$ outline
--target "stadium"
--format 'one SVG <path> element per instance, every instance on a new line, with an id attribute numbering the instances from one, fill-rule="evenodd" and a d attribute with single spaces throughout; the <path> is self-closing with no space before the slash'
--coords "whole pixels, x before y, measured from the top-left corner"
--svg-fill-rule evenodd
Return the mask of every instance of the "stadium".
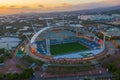
<path id="1" fill-rule="evenodd" d="M 74 26 L 72 25 L 68 27 L 45 27 L 43 28 L 35 34 L 33 36 L 31 39 L 30 44 L 30 48 L 31 54 L 38 57 L 42 60 L 44 61 L 59 60 L 89 60 L 89 59 L 91 60 L 95 58 L 96 57 L 102 56 L 105 49 L 104 41 L 100 39 L 91 32 L 86 30 L 82 25 L 76 25 Z"/>

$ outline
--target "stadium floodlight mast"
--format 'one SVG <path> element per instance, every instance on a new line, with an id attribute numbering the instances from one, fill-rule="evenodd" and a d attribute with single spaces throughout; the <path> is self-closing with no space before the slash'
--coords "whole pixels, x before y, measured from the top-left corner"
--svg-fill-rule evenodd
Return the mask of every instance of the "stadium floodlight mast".
<path id="1" fill-rule="evenodd" d="M 94 28 L 92 28 L 91 33 L 94 33 L 92 32 L 96 29 Z"/>
<path id="2" fill-rule="evenodd" d="M 50 39 L 47 38 L 45 41 L 46 41 L 46 45 L 48 56 L 50 56 Z M 50 27 L 50 25 L 47 18 L 46 19 L 47 27 Z"/>
<path id="3" fill-rule="evenodd" d="M 25 34 L 24 34 L 28 41 L 30 42 L 30 38 Z"/>
<path id="4" fill-rule="evenodd" d="M 48 56 L 52 55 L 50 53 L 50 39 L 47 38 L 46 41 L 46 47 L 47 45 L 46 49 L 47 47 L 47 52 Z"/>
<path id="5" fill-rule="evenodd" d="M 93 27 L 90 33 L 94 36 L 94 40 L 97 38 L 99 38 L 94 35 L 96 34 L 93 34 L 93 31 L 96 29 L 94 28 Z"/>
<path id="6" fill-rule="evenodd" d="M 103 44 L 105 44 L 106 40 L 106 36 L 111 38 L 111 36 L 109 36 L 106 32 L 100 31 L 104 36 L 103 41 L 104 41 Z"/>
<path id="7" fill-rule="evenodd" d="M 45 19 L 46 21 L 47 27 L 50 27 L 50 25 L 47 18 Z"/>
<path id="8" fill-rule="evenodd" d="M 63 16 L 63 25 L 64 27 L 65 23 L 64 20 L 65 22 L 64 18 L 64 14 Z"/>
<path id="9" fill-rule="evenodd" d="M 31 25 L 34 32 L 34 34 L 37 32 L 33 26 L 32 22 Z"/>
<path id="10" fill-rule="evenodd" d="M 9 51 L 9 44 L 7 42 L 7 48 Z"/>

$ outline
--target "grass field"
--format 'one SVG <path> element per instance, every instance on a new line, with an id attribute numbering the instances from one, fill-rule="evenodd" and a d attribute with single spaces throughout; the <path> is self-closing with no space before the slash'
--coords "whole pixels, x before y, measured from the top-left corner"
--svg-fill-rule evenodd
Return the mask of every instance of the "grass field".
<path id="1" fill-rule="evenodd" d="M 63 44 L 51 45 L 50 47 L 50 51 L 52 55 L 56 55 L 68 53 L 82 51 L 87 50 L 89 49 L 85 46 L 76 42 L 72 43 L 67 43 Z"/>

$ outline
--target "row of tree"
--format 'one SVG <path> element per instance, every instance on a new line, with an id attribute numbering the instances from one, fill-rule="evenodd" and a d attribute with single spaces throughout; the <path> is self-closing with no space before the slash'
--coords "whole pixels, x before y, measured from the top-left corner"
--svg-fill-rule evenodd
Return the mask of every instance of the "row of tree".
<path id="1" fill-rule="evenodd" d="M 30 80 L 31 77 L 32 79 L 33 74 L 33 70 L 28 68 L 26 69 L 21 73 L 9 73 L 5 75 L 0 74 L 2 75 L 0 75 L 0 80 Z"/>

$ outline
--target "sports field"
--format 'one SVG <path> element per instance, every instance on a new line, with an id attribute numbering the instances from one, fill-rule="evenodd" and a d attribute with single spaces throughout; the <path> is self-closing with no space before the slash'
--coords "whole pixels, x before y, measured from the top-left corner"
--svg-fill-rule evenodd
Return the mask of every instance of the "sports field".
<path id="1" fill-rule="evenodd" d="M 50 48 L 51 55 L 56 55 L 68 53 L 82 51 L 90 49 L 85 46 L 76 42 L 73 43 L 69 43 L 61 44 L 51 45 Z"/>

